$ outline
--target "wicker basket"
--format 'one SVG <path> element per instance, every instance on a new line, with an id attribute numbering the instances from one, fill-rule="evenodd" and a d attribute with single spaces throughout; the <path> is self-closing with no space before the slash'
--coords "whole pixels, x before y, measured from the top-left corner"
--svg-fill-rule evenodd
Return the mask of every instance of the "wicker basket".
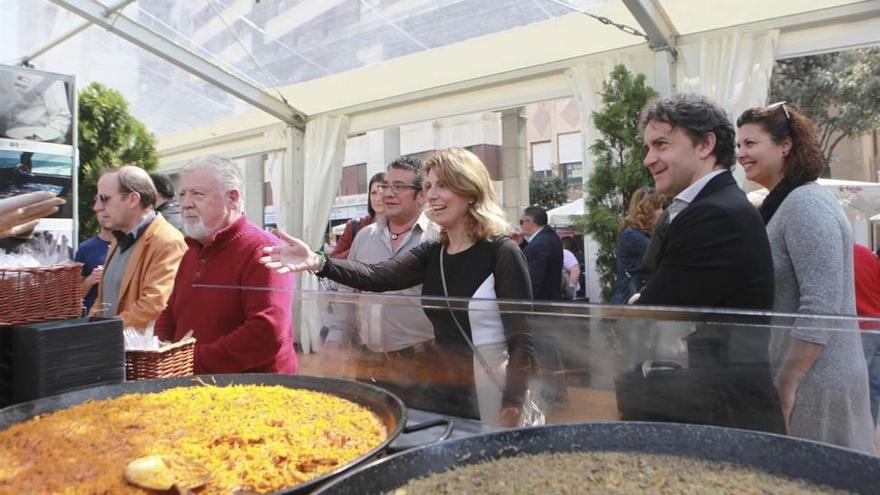
<path id="1" fill-rule="evenodd" d="M 130 381 L 193 375 L 193 366 L 194 350 L 196 339 L 189 337 L 176 343 L 161 348 L 157 350 L 142 350 L 136 351 L 130 350 L 125 352 L 126 380 Z"/>
<path id="2" fill-rule="evenodd" d="M 0 326 L 77 318 L 82 315 L 82 301 L 80 289 L 82 263 L 26 268 L 0 268 Z"/>

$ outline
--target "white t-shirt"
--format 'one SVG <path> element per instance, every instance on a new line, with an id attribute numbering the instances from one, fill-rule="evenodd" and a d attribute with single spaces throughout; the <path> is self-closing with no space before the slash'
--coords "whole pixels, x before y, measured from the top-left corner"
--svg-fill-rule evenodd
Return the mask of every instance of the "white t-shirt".
<path id="1" fill-rule="evenodd" d="M 579 262 L 573 253 L 567 249 L 563 249 L 563 276 L 567 281 L 568 277 L 568 274 L 573 267 L 579 266 Z M 573 291 L 576 292 L 580 290 L 580 286 L 579 282 L 573 287 Z"/>

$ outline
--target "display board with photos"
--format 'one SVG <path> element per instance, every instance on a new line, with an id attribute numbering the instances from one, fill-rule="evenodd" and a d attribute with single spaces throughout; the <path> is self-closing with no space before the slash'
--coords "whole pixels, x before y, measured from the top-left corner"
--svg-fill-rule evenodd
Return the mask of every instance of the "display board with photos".
<path id="1" fill-rule="evenodd" d="M 50 191 L 65 199 L 66 203 L 54 214 L 40 221 L 34 231 L 14 238 L 0 239 L 0 250 L 11 252 L 19 251 L 36 242 L 43 244 L 49 243 L 72 258 L 76 240 L 76 145 L 77 128 L 74 77 L 18 67 L 0 65 L 0 199 L 35 191 Z"/>

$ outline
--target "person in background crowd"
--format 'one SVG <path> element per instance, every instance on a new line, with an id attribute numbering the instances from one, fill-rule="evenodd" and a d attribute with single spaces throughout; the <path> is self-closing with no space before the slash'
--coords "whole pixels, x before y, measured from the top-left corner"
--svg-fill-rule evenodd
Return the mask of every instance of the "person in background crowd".
<path id="1" fill-rule="evenodd" d="M 368 201 L 367 206 L 368 214 L 360 218 L 353 218 L 346 222 L 342 235 L 335 239 L 332 229 L 329 230 L 329 238 L 323 249 L 330 257 L 338 259 L 347 259 L 354 239 L 360 230 L 370 225 L 384 217 L 384 198 L 385 172 L 380 172 L 373 175 L 368 184 Z M 340 369 L 339 359 L 341 355 L 337 350 L 335 344 L 331 344 L 324 356 L 328 365 L 335 369 Z M 319 306 L 326 309 L 327 316 L 334 312 L 334 303 L 325 301 L 325 297 L 319 296 Z M 336 291 L 338 287 L 333 283 L 321 283 L 324 291 Z M 330 328 L 325 324 L 321 330 L 321 338 L 326 338 Z M 275 233 L 277 237 L 277 228 Z"/>
<path id="2" fill-rule="evenodd" d="M 318 275 L 358 289 L 373 291 L 401 290 L 422 283 L 422 295 L 496 299 L 532 299 L 527 263 L 522 251 L 508 236 L 511 229 L 497 203 L 489 174 L 477 156 L 465 150 L 456 148 L 437 152 L 425 161 L 424 186 L 430 217 L 441 227 L 440 240 L 425 242 L 390 260 L 371 265 L 328 258 L 312 251 L 301 241 L 280 232 L 287 245 L 267 248 L 262 262 L 269 268 L 282 272 L 310 270 Z M 431 307 L 424 310 L 434 326 L 437 358 L 444 365 L 434 370 L 436 392 L 449 389 L 448 400 L 431 409 L 465 417 L 480 417 L 482 421 L 511 426 L 518 424 L 526 401 L 529 372 L 533 362 L 532 334 L 523 315 L 503 310 L 504 304 L 475 300 L 465 309 L 456 304 L 454 308 Z M 498 387 L 494 398 L 488 393 L 477 394 L 478 387 Z M 493 353 L 489 347 L 501 349 Z"/>
<path id="3" fill-rule="evenodd" d="M 142 169 L 131 164 L 103 172 L 99 179 L 93 208 L 102 228 L 111 230 L 114 238 L 111 242 L 92 312 L 104 316 L 115 316 L 122 319 L 125 326 L 143 330 L 160 315 L 166 304 L 172 288 L 175 274 L 185 248 L 183 235 L 152 209 L 157 194 L 150 176 Z"/>
<path id="4" fill-rule="evenodd" d="M 519 222 L 525 240 L 520 244 L 528 263 L 533 295 L 536 300 L 559 301 L 563 299 L 563 283 L 567 286 L 568 282 L 563 280 L 563 258 L 562 245 L 558 235 L 548 224 L 548 216 L 545 209 L 535 206 L 525 208 Z M 536 360 L 538 364 L 537 371 L 539 383 L 537 396 L 544 405 L 565 404 L 568 400 L 564 365 L 560 351 L 555 342 L 549 339 L 547 334 L 539 333 L 534 338 Z"/>
<path id="5" fill-rule="evenodd" d="M 639 189 L 633 194 L 630 200 L 627 214 L 622 221 L 616 257 L 617 276 L 613 294 L 610 300 L 611 304 L 625 304 L 633 294 L 638 293 L 646 284 L 650 276 L 650 271 L 645 267 L 643 259 L 647 250 L 654 227 L 663 211 L 663 198 L 653 187 L 647 186 Z"/>
<path id="6" fill-rule="evenodd" d="M 292 319 L 293 278 L 268 271 L 258 264 L 264 246 L 278 244 L 277 238 L 249 221 L 242 211 L 243 179 L 237 166 L 229 160 L 218 156 L 205 156 L 192 159 L 181 171 L 180 199 L 184 231 L 188 248 L 180 264 L 168 304 L 156 323 L 155 334 L 162 340 L 178 342 L 191 330 L 195 340 L 194 373 L 230 373 L 257 372 L 295 374 L 298 369 L 293 346 Z"/>
<path id="7" fill-rule="evenodd" d="M 561 243 L 563 247 L 563 280 L 570 288 L 571 299 L 575 297 L 581 290 L 580 280 L 582 272 L 581 270 L 582 260 L 579 260 L 575 253 L 579 252 L 577 244 L 572 237 L 566 237 L 561 239 Z"/>
<path id="8" fill-rule="evenodd" d="M 705 98 L 695 95 L 679 95 L 671 98 L 654 100 L 643 109 L 640 125 L 646 150 L 644 164 L 652 174 L 657 193 L 675 197 L 655 227 L 645 259 L 646 265 L 657 267 L 638 299 L 637 304 L 735 308 L 763 310 L 772 308 L 774 280 L 769 241 L 760 216 L 737 185 L 730 170 L 735 163 L 735 131 L 725 111 Z M 655 387 L 664 404 L 675 409 L 675 416 L 688 421 L 776 432 L 784 431 L 778 395 L 771 379 L 768 350 L 769 334 L 764 328 L 747 328 L 719 325 L 697 325 L 696 331 L 687 337 L 688 357 L 687 381 L 682 389 Z"/>
<path id="9" fill-rule="evenodd" d="M 533 292 L 535 300 L 562 300 L 561 292 L 563 259 L 561 242 L 555 231 L 547 225 L 548 219 L 546 211 L 542 208 L 535 206 L 530 206 L 525 209 L 520 219 L 520 226 L 525 238 L 523 250 L 527 259 Z"/>
<path id="10" fill-rule="evenodd" d="M 155 206 L 156 211 L 162 214 L 163 217 L 177 229 L 182 232 L 182 224 L 181 219 L 180 206 L 178 202 L 175 198 L 175 191 L 174 186 L 170 179 L 166 174 L 154 173 L 150 175 L 158 193 Z"/>
<path id="11" fill-rule="evenodd" d="M 384 199 L 385 173 L 380 171 L 370 179 L 368 186 L 368 215 L 360 218 L 351 219 L 347 222 L 343 233 L 337 241 L 334 250 L 327 256 L 337 259 L 347 259 L 351 245 L 359 230 L 360 230 L 383 218 L 385 210 Z"/>
<path id="12" fill-rule="evenodd" d="M 880 258 L 868 248 L 858 244 L 854 244 L 854 274 L 856 305 L 857 315 L 875 318 L 880 317 Z M 862 342 L 868 368 L 870 406 L 875 429 L 878 423 L 878 412 L 880 412 L 880 323 L 867 321 L 860 323 Z"/>
<path id="13" fill-rule="evenodd" d="M 583 266 L 585 262 L 584 243 L 583 235 L 576 234 L 562 240 L 564 248 L 569 249 L 575 256 L 579 263 Z M 582 273 L 583 275 L 583 268 Z"/>
<path id="14" fill-rule="evenodd" d="M 774 311 L 810 315 L 854 315 L 856 310 L 853 274 L 853 239 L 848 220 L 834 197 L 815 182 L 821 173 L 825 162 L 811 122 L 796 109 L 783 102 L 769 106 L 748 108 L 737 120 L 738 160 L 745 170 L 747 178 L 765 187 L 769 192 L 759 210 L 768 234 L 773 258 L 772 268 L 775 280 Z M 792 435 L 834 444 L 874 454 L 873 427 L 869 407 L 867 369 L 855 325 L 832 323 L 834 330 L 799 327 L 792 330 L 774 332 L 770 345 L 771 359 L 787 432 Z"/>
<path id="15" fill-rule="evenodd" d="M 103 264 L 113 237 L 112 231 L 102 227 L 98 234 L 91 237 L 79 245 L 75 255 L 74 261 L 83 263 L 81 289 L 82 293 L 84 314 L 88 314 L 97 296 L 98 287 L 103 271 Z"/>
<path id="16" fill-rule="evenodd" d="M 320 352 L 322 360 L 332 365 L 340 360 L 348 347 L 353 347 L 352 359 L 355 366 L 355 377 L 359 380 L 376 384 L 393 392 L 413 407 L 427 407 L 417 401 L 430 401 L 431 390 L 425 377 L 430 372 L 428 359 L 434 344 L 434 330 L 417 299 L 413 298 L 390 304 L 362 304 L 334 303 L 332 312 L 325 317 L 329 332 Z M 423 211 L 425 196 L 422 185 L 421 160 L 410 157 L 401 157 L 389 164 L 385 177 L 388 183 L 381 186 L 385 204 L 385 215 L 358 232 L 346 259 L 364 263 L 376 263 L 394 258 L 427 241 L 436 241 L 440 230 Z M 418 296 L 422 291 L 421 284 L 392 294 Z M 341 285 L 340 292 L 350 291 Z"/>

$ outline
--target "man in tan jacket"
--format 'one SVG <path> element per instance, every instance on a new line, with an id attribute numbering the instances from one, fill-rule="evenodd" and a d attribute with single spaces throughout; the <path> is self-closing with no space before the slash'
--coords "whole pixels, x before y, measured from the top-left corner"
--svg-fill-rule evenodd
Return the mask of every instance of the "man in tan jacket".
<path id="1" fill-rule="evenodd" d="M 180 232 L 153 209 L 157 192 L 148 174 L 139 167 L 128 165 L 105 171 L 98 180 L 97 193 L 93 207 L 102 226 L 113 231 L 114 239 L 110 245 L 92 315 L 117 316 L 122 319 L 126 327 L 144 328 L 152 321 L 156 320 L 165 307 L 172 290 L 178 265 L 187 247 Z"/>

